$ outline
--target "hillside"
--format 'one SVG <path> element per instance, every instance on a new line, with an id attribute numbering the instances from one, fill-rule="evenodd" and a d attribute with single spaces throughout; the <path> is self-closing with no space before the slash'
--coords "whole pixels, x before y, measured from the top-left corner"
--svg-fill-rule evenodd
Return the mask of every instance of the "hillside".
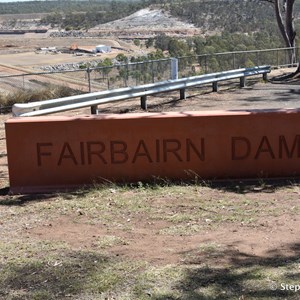
<path id="1" fill-rule="evenodd" d="M 203 30 L 208 31 L 219 30 L 217 31 L 238 32 L 244 32 L 266 31 L 270 32 L 277 30 L 277 26 L 273 6 L 266 1 L 236 0 L 200 0 L 196 1 L 192 0 L 181 0 L 177 1 L 166 1 L 165 8 L 167 8 L 174 17 L 180 18 L 183 20 L 187 20 Z M 295 21 L 300 20 L 300 1 L 296 1 L 295 6 Z M 295 25 L 299 27 L 298 21 Z"/>
<path id="2" fill-rule="evenodd" d="M 202 33 L 206 35 L 210 35 L 224 31 L 232 33 L 240 32 L 247 33 L 261 31 L 272 32 L 277 31 L 277 25 L 275 20 L 274 11 L 271 4 L 263 1 L 219 0 L 180 0 L 172 1 L 168 0 L 160 1 L 155 0 L 141 1 L 109 1 L 105 0 L 79 1 L 63 0 L 65 1 L 35 1 L 12 3 L 0 3 L 0 28 L 7 29 L 14 29 L 40 27 L 46 27 L 55 29 L 78 30 L 85 31 L 89 29 L 113 33 L 126 31 L 130 34 L 134 32 L 141 34 L 152 31 L 154 34 L 161 31 L 172 34 L 181 33 L 190 35 Z M 300 20 L 300 0 L 295 4 L 296 20 Z M 299 27 L 298 21 L 295 25 Z"/>
<path id="3" fill-rule="evenodd" d="M 189 35 L 196 34 L 200 34 L 200 29 L 193 24 L 179 19 L 170 15 L 170 13 L 161 9 L 150 8 L 146 8 L 138 11 L 124 18 L 114 21 L 103 24 L 100 24 L 91 29 L 92 32 L 96 30 L 112 32 L 113 31 L 128 35 L 133 34 L 138 34 L 143 36 L 148 35 L 154 34 L 162 32 L 167 32 L 172 35 L 185 34 Z"/>

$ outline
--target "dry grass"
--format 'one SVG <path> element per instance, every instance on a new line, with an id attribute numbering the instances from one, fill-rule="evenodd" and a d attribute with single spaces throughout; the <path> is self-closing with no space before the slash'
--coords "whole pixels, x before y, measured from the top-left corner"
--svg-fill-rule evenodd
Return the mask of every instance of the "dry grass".
<path id="1" fill-rule="evenodd" d="M 233 299 L 298 299 L 300 292 L 282 290 L 281 284 L 299 284 L 299 245 L 295 239 L 288 242 L 282 231 L 272 232 L 280 219 L 284 231 L 291 227 L 290 221 L 298 219 L 299 209 L 299 184 L 286 183 L 277 185 L 261 182 L 251 185 L 241 183 L 224 186 L 215 186 L 199 184 L 167 184 L 124 186 L 101 186 L 68 194 L 25 196 L 2 196 L 0 203 L 0 252 L 0 298 L 5 300 L 62 299 L 94 300 L 103 299 L 137 300 L 150 299 L 154 300 Z M 244 249 L 246 240 L 265 250 L 264 254 L 254 253 Z M 269 242 L 260 239 L 262 233 L 271 234 Z M 236 243 L 233 238 L 233 228 L 237 233 Z M 157 263 L 156 256 L 161 256 L 161 262 Z M 295 233 L 298 236 L 298 228 L 294 227 Z M 243 233 L 248 236 L 243 240 Z M 282 242 L 274 244 L 278 239 Z"/>
<path id="2" fill-rule="evenodd" d="M 46 100 L 65 97 L 82 93 L 81 91 L 71 89 L 71 88 L 64 86 L 46 85 L 43 89 L 29 90 L 20 90 L 6 94 L 0 94 L 0 101 L 1 113 L 11 113 L 11 107 L 16 103 L 25 103 L 37 101 Z"/>

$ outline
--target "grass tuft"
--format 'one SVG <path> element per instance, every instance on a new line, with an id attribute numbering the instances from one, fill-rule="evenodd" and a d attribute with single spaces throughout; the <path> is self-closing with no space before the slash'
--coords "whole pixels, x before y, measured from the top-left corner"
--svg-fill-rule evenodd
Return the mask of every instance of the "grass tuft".
<path id="1" fill-rule="evenodd" d="M 76 95 L 83 92 L 76 90 L 74 90 L 66 86 L 60 86 L 48 85 L 42 89 L 28 90 L 19 90 L 6 94 L 0 94 L 0 105 L 1 113 L 11 113 L 11 107 L 16 103 L 25 103 L 39 101 L 52 99 L 65 97 L 73 95 Z"/>

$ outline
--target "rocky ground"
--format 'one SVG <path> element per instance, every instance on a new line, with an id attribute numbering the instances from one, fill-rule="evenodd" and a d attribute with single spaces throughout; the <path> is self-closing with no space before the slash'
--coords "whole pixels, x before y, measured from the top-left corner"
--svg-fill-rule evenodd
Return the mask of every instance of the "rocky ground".
<path id="1" fill-rule="evenodd" d="M 168 13 L 160 9 L 154 9 L 146 8 L 139 11 L 131 15 L 121 19 L 104 24 L 101 24 L 93 28 L 88 32 L 93 32 L 98 31 L 103 32 L 108 31 L 112 34 L 116 34 L 128 36 L 135 36 L 138 38 L 145 37 L 154 36 L 158 33 L 164 32 L 173 35 L 182 35 L 180 36 L 199 34 L 201 33 L 201 30 L 193 25 L 182 21 L 178 19 L 173 17 Z"/>

